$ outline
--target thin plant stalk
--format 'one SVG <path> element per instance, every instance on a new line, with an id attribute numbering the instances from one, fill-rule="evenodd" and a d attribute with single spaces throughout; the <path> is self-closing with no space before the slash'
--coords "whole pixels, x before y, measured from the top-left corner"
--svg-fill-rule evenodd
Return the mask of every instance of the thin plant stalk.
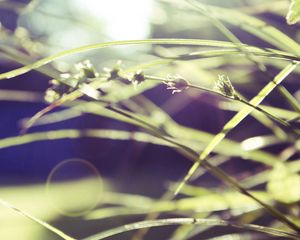
<path id="1" fill-rule="evenodd" d="M 10 209 L 17 213 L 22 215 L 35 222 L 49 230 L 63 239 L 68 240 L 76 240 L 76 239 L 66 234 L 60 230 L 47 223 L 24 211 L 9 203 L 2 199 L 0 199 L 0 204 L 5 207 Z"/>
<path id="2" fill-rule="evenodd" d="M 124 233 L 129 231 L 146 228 L 160 227 L 164 226 L 179 225 L 187 225 L 187 224 L 191 225 L 218 226 L 231 227 L 251 231 L 261 232 L 273 236 L 277 236 L 284 237 L 288 239 L 299 239 L 300 235 L 286 232 L 282 230 L 278 230 L 278 229 L 251 224 L 240 224 L 228 221 L 221 220 L 217 219 L 212 219 L 190 218 L 167 218 L 169 219 L 150 220 L 142 221 L 124 225 L 119 227 L 114 228 L 106 231 L 101 232 L 83 239 L 81 240 L 100 240 L 104 239 Z"/>
<path id="3" fill-rule="evenodd" d="M 219 47 L 220 48 L 236 48 L 236 44 L 230 42 L 214 41 L 210 40 L 192 39 L 145 39 L 143 40 L 133 40 L 117 41 L 101 43 L 92 45 L 88 45 L 68 50 L 63 51 L 48 57 L 44 58 L 33 63 L 4 73 L 0 74 L 0 80 L 9 79 L 26 73 L 30 71 L 41 67 L 53 61 L 66 56 L 88 51 L 98 49 L 109 47 L 127 45 L 150 44 L 180 45 L 191 46 Z M 279 53 L 276 55 L 284 58 L 288 58 L 294 61 L 300 61 L 299 57 L 290 54 L 286 54 L 281 51 L 271 50 L 267 50 L 261 49 L 257 47 L 253 47 L 249 46 L 250 50 L 254 52 L 257 51 L 271 57 L 276 53 Z"/>

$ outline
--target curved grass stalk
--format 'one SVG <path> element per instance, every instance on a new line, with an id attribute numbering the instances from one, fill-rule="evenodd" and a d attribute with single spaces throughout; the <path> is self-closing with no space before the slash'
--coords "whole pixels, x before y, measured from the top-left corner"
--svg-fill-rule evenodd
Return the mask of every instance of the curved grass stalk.
<path id="1" fill-rule="evenodd" d="M 0 80 L 5 79 L 12 78 L 21 75 L 30 71 L 38 68 L 62 57 L 83 52 L 98 49 L 109 47 L 125 45 L 148 44 L 162 44 L 185 45 L 205 46 L 218 47 L 235 47 L 230 43 L 223 42 L 204 40 L 190 39 L 147 39 L 145 40 L 132 40 L 118 41 L 108 42 L 84 46 L 68 50 L 63 51 L 48 57 L 44 58 L 26 66 L 4 73 L 0 74 Z"/>
<path id="2" fill-rule="evenodd" d="M 212 141 L 211 141 L 200 155 L 197 161 L 190 169 L 184 179 L 179 185 L 174 194 L 177 195 L 186 182 L 190 179 L 193 174 L 201 164 L 209 155 L 218 144 L 226 137 L 227 133 L 233 129 L 245 118 L 250 114 L 253 109 L 252 107 L 247 106 L 241 110 L 225 125 L 220 133 L 216 135 Z M 249 103 L 253 106 L 258 106 L 271 91 L 279 84 L 297 67 L 295 63 L 290 64 L 277 75 L 272 82 L 271 82 L 264 87 Z"/>
<path id="3" fill-rule="evenodd" d="M 18 50 L 15 49 L 11 47 L 4 45 L 6 46 L 0 46 L 0 48 L 1 54 L 2 54 L 7 58 L 15 62 L 19 63 L 23 65 L 28 65 L 33 63 L 33 62 L 32 58 L 27 55 L 26 55 Z M 46 65 L 39 68 L 37 71 L 52 78 L 59 78 L 60 73 L 56 69 Z"/>
<path id="4" fill-rule="evenodd" d="M 0 204 L 5 207 L 10 209 L 22 215 L 35 222 L 49 230 L 63 239 L 68 240 L 76 240 L 76 239 L 66 234 L 60 230 L 45 222 L 41 220 L 18 208 L 7 202 L 2 199 L 0 199 Z"/>
<path id="5" fill-rule="evenodd" d="M 0 149 L 3 149 L 20 145 L 25 144 L 31 143 L 39 141 L 44 141 L 64 139 L 68 139 L 83 138 L 87 137 L 92 138 L 102 138 L 120 140 L 133 140 L 143 142 L 145 142 L 162 145 L 169 145 L 158 139 L 151 136 L 151 135 L 141 132 L 133 132 L 114 130 L 104 129 L 106 130 L 100 129 L 87 129 L 83 130 L 73 129 L 65 129 L 63 130 L 56 130 L 44 132 L 35 133 L 27 134 L 19 136 L 6 138 L 0 140 Z"/>
<path id="6" fill-rule="evenodd" d="M 226 55 L 234 55 L 238 54 L 240 55 L 242 54 L 248 56 L 248 55 L 267 58 L 268 58 L 291 61 L 299 61 L 299 57 L 293 55 L 288 53 L 273 49 L 261 49 L 256 47 L 250 46 L 248 46 L 242 43 L 233 43 L 235 44 L 235 48 L 222 49 L 216 50 L 198 51 L 187 54 L 180 55 L 175 57 L 164 57 L 164 58 L 176 60 L 189 60 L 198 59 L 202 57 L 216 57 Z"/>
<path id="7" fill-rule="evenodd" d="M 260 106 L 266 111 L 272 114 L 272 115 L 276 115 L 276 116 L 286 120 L 286 121 L 290 121 L 293 119 L 298 117 L 299 115 L 297 112 L 290 110 L 279 108 L 273 106 L 265 105 L 261 104 Z M 241 109 L 243 105 L 238 104 L 233 102 L 231 103 L 227 101 L 220 101 L 220 103 L 218 105 L 219 108 L 224 110 L 233 111 L 237 111 Z"/>
<path id="8" fill-rule="evenodd" d="M 91 45 L 84 46 L 64 51 L 58 53 L 48 57 L 44 58 L 33 63 L 5 73 L 0 74 L 0 80 L 12 78 L 26 73 L 32 70 L 36 69 L 45 65 L 57 59 L 70 55 L 92 50 L 97 49 L 116 46 L 126 45 L 149 44 L 154 44 L 177 45 L 202 46 L 209 47 L 232 48 L 237 48 L 236 44 L 230 42 L 214 41 L 210 40 L 188 39 L 147 39 L 145 40 L 133 40 L 117 41 L 102 43 Z M 273 56 L 273 51 L 268 50 L 268 51 L 255 47 L 249 47 L 251 51 L 258 50 L 267 55 Z M 292 57 L 291 61 L 292 60 L 299 60 L 299 58 Z M 289 54 L 284 57 L 288 56 Z"/>
<path id="9" fill-rule="evenodd" d="M 275 236 L 279 236 L 284 237 L 288 239 L 299 239 L 300 235 L 286 232 L 282 230 L 251 224 L 243 224 L 235 223 L 227 221 L 215 219 L 186 218 L 167 218 L 169 219 L 150 220 L 142 221 L 124 225 L 119 227 L 114 228 L 88 237 L 81 240 L 100 240 L 130 231 L 139 229 L 148 228 L 167 226 L 174 225 L 183 225 L 187 224 L 211 226 L 218 226 L 231 227 L 245 230 L 249 231 L 253 231 L 265 233 L 269 235 Z"/>

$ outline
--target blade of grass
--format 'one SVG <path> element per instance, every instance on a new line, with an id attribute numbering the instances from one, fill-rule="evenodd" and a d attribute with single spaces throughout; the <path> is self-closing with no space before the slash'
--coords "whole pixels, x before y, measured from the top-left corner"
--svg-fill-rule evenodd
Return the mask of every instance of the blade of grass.
<path id="1" fill-rule="evenodd" d="M 114 236 L 123 233 L 130 231 L 144 228 L 166 226 L 175 225 L 192 224 L 199 225 L 220 226 L 224 226 L 237 228 L 241 229 L 254 231 L 261 232 L 268 234 L 268 235 L 285 237 L 289 239 L 299 239 L 300 235 L 296 234 L 289 233 L 284 231 L 273 228 L 250 224 L 244 224 L 234 223 L 227 221 L 215 219 L 208 219 L 186 218 L 169 218 L 167 219 L 151 220 L 132 223 L 133 224 L 128 224 L 96 234 L 81 240 L 99 240 Z"/>
<path id="2" fill-rule="evenodd" d="M 66 56 L 83 52 L 96 49 L 101 49 L 101 48 L 117 46 L 126 45 L 149 44 L 153 44 L 176 45 L 199 46 L 211 47 L 230 48 L 236 48 L 235 44 L 228 42 L 214 41 L 210 40 L 190 39 L 148 39 L 144 40 L 136 40 L 118 41 L 102 43 L 91 45 L 84 46 L 60 52 L 51 56 L 45 58 L 37 61 L 33 63 L 17 69 L 4 73 L 0 74 L 0 80 L 12 78 L 21 75 L 45 65 L 55 60 Z"/>
<path id="3" fill-rule="evenodd" d="M 288 121 L 293 119 L 297 117 L 299 117 L 299 115 L 297 112 L 289 110 L 271 106 L 263 105 L 262 103 L 261 107 L 270 113 Z M 238 111 L 244 106 L 238 103 L 221 101 L 220 101 L 218 105 L 218 107 L 225 110 L 234 111 Z"/>
<path id="4" fill-rule="evenodd" d="M 0 79 L 6 79 L 18 76 L 30 71 L 36 69 L 53 61 L 62 57 L 87 51 L 97 49 L 108 47 L 125 45 L 142 44 L 162 44 L 185 45 L 205 46 L 218 47 L 234 47 L 232 44 L 223 42 L 205 40 L 189 39 L 147 39 L 145 40 L 133 40 L 117 41 L 102 43 L 91 45 L 84 46 L 60 52 L 51 56 L 45 58 L 23 67 L 4 73 L 0 74 Z"/>
<path id="5" fill-rule="evenodd" d="M 281 85 L 277 87 L 279 88 L 278 89 L 281 94 L 292 107 L 292 108 L 300 114 L 300 104 L 298 100 L 283 86 Z"/>
<path id="6" fill-rule="evenodd" d="M 259 205 L 247 197 L 236 192 L 225 191 L 220 189 L 215 189 L 214 191 L 202 190 L 206 191 L 200 195 L 193 194 L 194 192 L 201 191 L 201 188 L 191 187 L 190 191 L 193 191 L 192 197 L 189 196 L 178 200 L 170 200 L 170 201 L 163 199 L 156 200 L 152 199 L 147 201 L 139 201 L 140 204 L 133 204 L 138 202 L 139 198 L 143 198 L 143 196 L 120 194 L 115 194 L 119 199 L 112 202 L 110 197 L 102 201 L 102 203 L 113 204 L 118 205 L 111 207 L 102 207 L 102 208 L 93 210 L 83 217 L 87 220 L 103 219 L 104 218 L 117 217 L 119 212 L 120 215 L 137 215 L 168 212 L 180 215 L 188 214 L 190 211 L 200 213 L 210 214 L 212 212 L 216 212 L 230 210 L 244 212 L 248 212 L 262 208 Z M 272 201 L 268 193 L 255 191 L 253 193 L 268 202 Z M 123 201 L 122 197 L 126 197 L 130 201 L 130 205 Z M 145 205 L 141 204 L 145 202 Z"/>
<path id="7" fill-rule="evenodd" d="M 76 239 L 69 236 L 60 230 L 45 222 L 41 220 L 18 208 L 7 202 L 2 199 L 0 199 L 0 204 L 5 207 L 10 209 L 22 215 L 35 222 L 49 230 L 63 239 L 68 240 L 76 240 Z"/>
<path id="8" fill-rule="evenodd" d="M 6 138 L 0 140 L 0 149 L 4 149 L 6 148 L 13 147 L 24 144 L 27 144 L 39 141 L 44 141 L 64 139 L 87 138 L 85 137 L 94 138 L 102 138 L 118 140 L 133 140 L 143 142 L 147 142 L 162 145 L 166 145 L 166 143 L 156 138 L 155 138 L 148 134 L 141 132 L 132 132 L 115 130 L 105 129 L 106 130 L 100 129 L 86 129 L 82 130 L 74 129 L 66 129 L 62 130 L 56 130 L 44 132 L 35 133 L 27 134 L 19 136 Z"/>
<path id="9" fill-rule="evenodd" d="M 26 55 L 18 50 L 15 49 L 9 46 L 5 45 L 6 46 L 0 46 L 0 49 L 1 53 L 9 59 L 15 62 L 19 63 L 23 65 L 28 65 L 33 63 L 34 61 L 30 56 Z M 52 66 L 42 66 L 37 70 L 45 75 L 49 76 L 53 78 L 59 78 L 59 74 L 60 74 L 56 69 L 51 67 Z"/>
<path id="10" fill-rule="evenodd" d="M 299 61 L 299 57 L 296 56 L 282 51 L 269 48 L 265 48 L 263 49 L 256 47 L 252 46 L 248 46 L 244 44 L 242 44 L 232 43 L 236 46 L 232 48 L 215 50 L 201 51 L 193 52 L 188 54 L 180 55 L 176 57 L 166 57 L 164 58 L 178 60 L 190 60 L 197 59 L 203 56 L 212 57 L 220 56 L 225 55 L 232 55 L 236 54 L 253 55 L 259 57 L 269 58 L 274 59 L 293 61 Z M 240 50 L 243 49 L 243 51 Z"/>

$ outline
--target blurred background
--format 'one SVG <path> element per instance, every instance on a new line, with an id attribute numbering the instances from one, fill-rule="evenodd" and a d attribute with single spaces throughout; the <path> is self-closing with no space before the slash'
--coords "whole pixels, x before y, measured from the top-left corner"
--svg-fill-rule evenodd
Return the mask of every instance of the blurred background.
<path id="1" fill-rule="evenodd" d="M 0 197 L 17 206 L 23 210 L 48 222 L 77 238 L 83 237 L 109 228 L 138 220 L 143 220 L 145 216 L 111 217 L 106 220 L 101 219 L 82 221 L 83 217 L 98 206 L 117 203 L 128 196 L 129 204 L 146 204 L 147 198 L 129 198 L 138 194 L 151 198 L 160 198 L 170 184 L 181 179 L 191 166 L 190 162 L 170 148 L 138 141 L 91 138 L 83 138 L 36 141 L 12 147 L 0 147 Z M 158 0 L 87 0 L 46 0 L 20 1 L 0 0 L 0 72 L 3 73 L 55 53 L 85 45 L 118 40 L 157 38 L 191 38 L 221 40 L 228 41 L 218 30 L 207 17 L 202 15 L 184 1 Z M 159 85 L 145 91 L 143 95 L 159 106 L 179 124 L 212 134 L 218 133 L 226 122 L 233 116 L 234 112 L 221 109 L 219 97 L 200 91 L 189 91 L 174 95 L 163 86 Z M 0 141 L 19 136 L 23 122 L 48 105 L 43 99 L 51 78 L 35 70 L 23 75 L 0 82 Z M 149 70 L 151 74 L 161 76 L 169 74 L 179 74 L 204 87 L 212 88 L 219 74 L 229 75 L 238 90 L 249 99 L 266 84 L 266 76 L 254 65 L 246 59 L 232 56 L 188 62 L 180 62 L 166 66 L 159 66 Z M 173 55 L 189 52 L 188 47 L 179 47 L 140 45 L 132 45 L 95 50 L 69 56 L 56 60 L 48 66 L 56 74 L 70 72 L 78 62 L 89 59 L 96 69 L 101 72 L 104 67 L 112 68 L 119 59 L 126 68 L 157 59 L 159 55 Z M 263 1 L 249 0 L 206 0 L 201 2 L 233 9 L 258 17 L 282 30 L 297 42 L 300 38 L 298 25 L 287 26 L 285 19 L 289 1 L 281 0 L 267 0 Z M 61 239 L 49 231 L 12 211 L 1 206 L 0 215 L 0 240 L 17 239 L 23 240 L 42 239 Z M 137 128 L 129 124 L 109 118 L 86 113 L 67 120 L 33 126 L 28 133 L 67 129 L 111 129 L 129 131 L 135 131 Z M 271 133 L 265 127 L 249 116 L 240 126 L 229 135 L 230 139 L 239 143 L 251 137 Z M 239 161 L 239 157 L 234 157 L 229 161 L 222 165 L 223 169 L 239 179 L 265 169 L 265 166 L 251 161 Z M 274 47 L 239 28 L 228 25 L 242 42 L 261 47 Z M 203 187 L 223 187 L 221 183 L 209 174 L 205 174 L 193 183 Z M 291 107 L 273 92 L 264 103 L 286 109 Z M 294 81 L 298 76 L 290 76 L 284 84 L 295 96 L 299 96 L 299 81 Z M 145 239 L 167 239 L 174 228 L 167 228 L 167 231 L 159 230 L 150 233 Z M 267 146 L 264 150 L 272 154 L 279 154 L 288 147 L 287 143 Z M 282 65 L 265 61 L 270 75 L 274 76 Z M 214 232 L 206 232 L 194 239 L 207 239 L 223 232 L 222 228 Z M 52 114 L 68 108 L 60 107 L 51 111 Z M 250 239 L 268 239 L 259 236 Z M 124 239 L 120 236 L 111 239 Z M 125 239 L 129 239 L 130 233 Z"/>

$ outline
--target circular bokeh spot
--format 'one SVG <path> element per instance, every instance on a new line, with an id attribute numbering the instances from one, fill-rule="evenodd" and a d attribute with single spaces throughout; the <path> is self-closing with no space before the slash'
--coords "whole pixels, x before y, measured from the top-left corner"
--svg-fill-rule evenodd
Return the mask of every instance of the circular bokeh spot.
<path id="1" fill-rule="evenodd" d="M 81 159 L 68 159 L 61 162 L 53 168 L 48 177 L 46 187 L 47 196 L 50 203 L 60 214 L 68 216 L 74 216 L 74 217 L 83 215 L 95 208 L 99 204 L 103 189 L 103 184 L 102 179 L 97 169 L 88 161 Z"/>

